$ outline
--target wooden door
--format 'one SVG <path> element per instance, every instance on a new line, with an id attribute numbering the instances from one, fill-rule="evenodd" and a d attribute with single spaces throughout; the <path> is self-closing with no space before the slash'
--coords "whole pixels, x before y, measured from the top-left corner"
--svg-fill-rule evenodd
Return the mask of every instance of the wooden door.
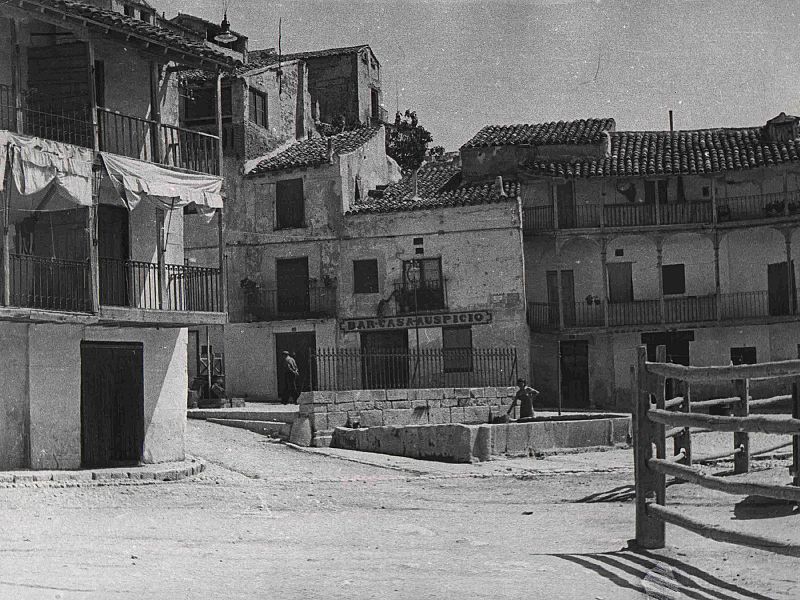
<path id="1" fill-rule="evenodd" d="M 574 185 L 571 180 L 561 184 L 557 184 L 556 189 L 556 194 L 558 213 L 558 218 L 559 228 L 574 228 L 576 225 L 576 208 L 574 194 Z"/>
<path id="2" fill-rule="evenodd" d="M 309 312 L 310 307 L 309 296 L 309 284 L 308 277 L 309 273 L 307 257 L 288 259 L 276 259 L 277 309 L 278 314 L 301 314 Z"/>
<path id="3" fill-rule="evenodd" d="M 127 263 L 129 256 L 129 214 L 127 208 L 100 204 L 98 208 L 98 243 L 100 298 L 101 305 L 116 306 L 128 306 L 131 286 L 129 265 Z"/>
<path id="4" fill-rule="evenodd" d="M 408 387 L 409 381 L 409 367 L 408 330 L 403 330 L 360 333 L 362 358 L 361 364 L 362 372 L 362 385 L 364 389 L 400 389 Z M 418 370 L 420 365 L 414 365 Z"/>
<path id="5" fill-rule="evenodd" d="M 787 262 L 768 264 L 768 307 L 770 316 L 779 316 L 792 314 L 792 311 L 796 309 L 796 297 L 794 293 L 795 288 L 794 265 L 792 260 L 789 273 L 787 270 Z"/>
<path id="6" fill-rule="evenodd" d="M 559 326 L 559 305 L 558 280 L 557 271 L 547 271 L 546 276 L 546 281 L 548 304 L 548 324 L 551 326 Z"/>
<path id="7" fill-rule="evenodd" d="M 574 290 L 574 275 L 572 270 L 563 270 L 561 273 L 561 294 L 562 308 L 564 316 L 564 325 L 568 327 L 576 325 L 576 310 Z"/>
<path id="8" fill-rule="evenodd" d="M 582 340 L 560 342 L 561 395 L 562 407 L 569 408 L 589 408 L 589 402 L 588 341 Z"/>
<path id="9" fill-rule="evenodd" d="M 632 267 L 631 263 L 607 263 L 609 303 L 624 303 L 633 301 Z"/>
<path id="10" fill-rule="evenodd" d="M 316 370 L 310 366 L 309 359 L 310 352 L 316 351 L 316 339 L 315 332 L 275 333 L 275 347 L 277 392 L 279 396 L 284 387 L 284 367 L 282 351 L 289 351 L 296 363 L 300 374 L 298 385 L 299 391 L 309 391 L 316 386 Z"/>
<path id="11" fill-rule="evenodd" d="M 119 466 L 138 463 L 142 460 L 144 437 L 144 411 L 143 344 L 137 343 L 81 342 L 81 463 L 83 468 Z"/>

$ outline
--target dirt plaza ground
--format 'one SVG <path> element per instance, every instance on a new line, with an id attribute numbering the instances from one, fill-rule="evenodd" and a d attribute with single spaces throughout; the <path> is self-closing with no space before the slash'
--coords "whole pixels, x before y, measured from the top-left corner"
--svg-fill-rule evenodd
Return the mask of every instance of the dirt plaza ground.
<path id="1" fill-rule="evenodd" d="M 191 420 L 187 425 L 187 451 L 209 465 L 203 474 L 183 481 L 144 485 L 85 486 L 72 488 L 28 486 L 0 489 L 0 598 L 445 598 L 550 598 L 610 600 L 650 598 L 788 599 L 800 596 L 797 568 L 800 560 L 713 542 L 668 526 L 666 551 L 635 552 L 626 547 L 634 531 L 630 450 L 623 449 L 537 458 L 507 459 L 471 465 L 454 465 L 342 451 L 300 452 L 246 431 Z M 684 506 L 695 515 L 784 537 L 798 528 L 794 507 L 754 506 L 739 498 L 698 491 L 694 486 L 672 485 L 667 492 L 672 506 Z M 781 460 L 761 461 L 757 468 L 786 469 Z"/>

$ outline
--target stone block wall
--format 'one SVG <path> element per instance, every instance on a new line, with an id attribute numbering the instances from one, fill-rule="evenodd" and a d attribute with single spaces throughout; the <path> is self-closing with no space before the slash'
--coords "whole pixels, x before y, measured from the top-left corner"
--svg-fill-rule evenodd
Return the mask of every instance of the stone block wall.
<path id="1" fill-rule="evenodd" d="M 314 434 L 330 431 L 349 422 L 358 421 L 362 427 L 398 426 L 457 423 L 466 424 L 488 424 L 490 413 L 495 416 L 504 415 L 516 391 L 516 387 L 482 387 L 478 388 L 453 388 L 366 390 L 304 392 L 299 399 L 299 415 L 308 417 Z"/>

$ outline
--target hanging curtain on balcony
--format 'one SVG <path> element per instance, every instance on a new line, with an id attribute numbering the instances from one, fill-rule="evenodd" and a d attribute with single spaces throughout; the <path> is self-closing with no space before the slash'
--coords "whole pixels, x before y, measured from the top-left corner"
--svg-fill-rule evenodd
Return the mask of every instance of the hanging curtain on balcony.
<path id="1" fill-rule="evenodd" d="M 162 208 L 171 209 L 178 208 L 194 203 L 202 213 L 223 207 L 221 192 L 222 178 L 217 176 L 178 171 L 152 163 L 108 153 L 100 152 L 101 157 L 107 172 L 118 194 L 129 210 L 133 210 L 143 199 Z"/>
<path id="2" fill-rule="evenodd" d="M 44 211 L 63 210 L 76 207 L 74 205 L 90 206 L 92 199 L 91 191 L 93 154 L 91 150 L 54 141 L 20 135 L 4 131 L 0 133 L 0 168 L 5 174 L 6 165 L 10 159 L 13 186 L 11 197 L 11 208 L 17 210 Z M 4 190 L 6 182 L 4 177 L 0 182 L 0 191 Z"/>

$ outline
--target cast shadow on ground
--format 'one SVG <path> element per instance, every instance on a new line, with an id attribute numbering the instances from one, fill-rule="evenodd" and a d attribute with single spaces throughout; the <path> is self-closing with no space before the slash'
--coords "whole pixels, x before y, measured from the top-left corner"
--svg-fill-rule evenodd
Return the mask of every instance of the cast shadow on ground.
<path id="1" fill-rule="evenodd" d="M 734 520 L 748 520 L 761 519 L 790 516 L 800 514 L 800 511 L 796 502 L 751 495 L 734 505 Z"/>
<path id="2" fill-rule="evenodd" d="M 615 552 L 574 554 L 552 554 L 594 572 L 622 588 L 638 591 L 646 598 L 654 600 L 771 600 L 770 598 L 714 576 L 696 567 L 671 557 L 662 556 L 632 546 Z"/>

